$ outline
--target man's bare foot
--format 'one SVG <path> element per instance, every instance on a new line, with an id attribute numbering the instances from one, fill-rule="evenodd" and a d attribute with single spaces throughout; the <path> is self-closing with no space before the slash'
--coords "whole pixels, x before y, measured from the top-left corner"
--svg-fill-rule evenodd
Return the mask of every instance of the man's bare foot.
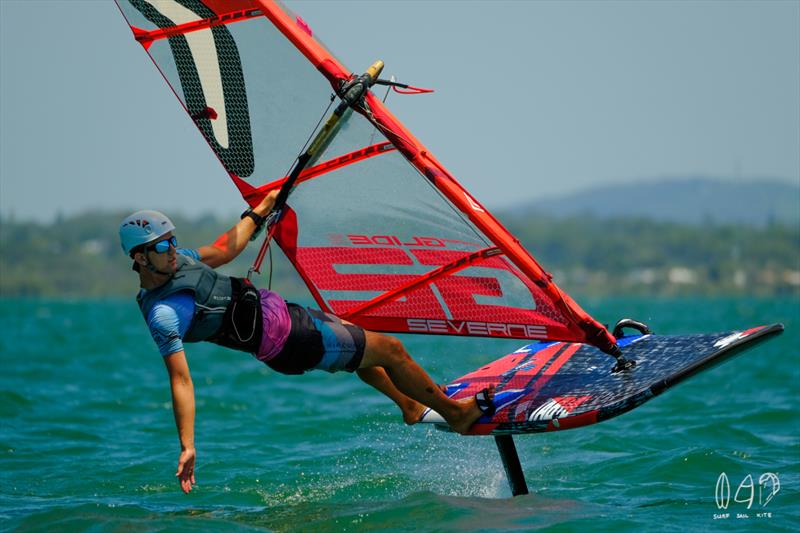
<path id="1" fill-rule="evenodd" d="M 428 408 L 420 403 L 408 398 L 407 403 L 401 407 L 404 423 L 408 425 L 413 425 L 419 422 L 423 413 Z M 437 386 L 445 395 L 447 390 L 447 386 L 442 384 L 437 384 Z"/>
<path id="2" fill-rule="evenodd" d="M 475 421 L 479 419 L 483 414 L 478 406 L 476 397 L 462 399 L 458 402 L 464 406 L 463 414 L 459 417 L 448 422 L 452 429 L 460 434 L 466 434 Z M 495 386 L 490 384 L 487 388 L 489 400 L 493 401 L 495 394 Z"/>

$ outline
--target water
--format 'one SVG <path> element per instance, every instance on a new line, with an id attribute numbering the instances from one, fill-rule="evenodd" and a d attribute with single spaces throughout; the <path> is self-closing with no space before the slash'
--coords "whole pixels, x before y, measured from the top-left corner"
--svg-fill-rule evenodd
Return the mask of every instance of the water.
<path id="1" fill-rule="evenodd" d="M 279 376 L 249 356 L 208 345 L 192 345 L 187 352 L 197 394 L 198 487 L 189 495 L 182 494 L 174 477 L 179 448 L 172 417 L 167 375 L 133 301 L 0 301 L 0 529 L 40 530 L 309 531 L 434 530 L 438 531 L 579 530 L 621 531 L 800 530 L 800 420 L 797 407 L 800 389 L 800 302 L 795 299 L 637 299 L 582 301 L 596 317 L 612 322 L 623 315 L 643 319 L 659 333 L 722 331 L 781 320 L 788 328 L 782 336 L 692 379 L 630 413 L 602 424 L 568 431 L 515 438 L 532 494 L 512 500 L 492 438 L 459 437 L 427 427 L 405 427 L 390 403 L 352 375 L 315 373 L 300 377 Z M 436 380 L 452 379 L 521 344 L 503 341 L 405 337 L 410 350 Z M 776 473 L 782 488 L 766 506 L 759 504 L 759 475 Z M 722 471 L 730 478 L 731 502 L 727 510 L 717 509 L 714 489 Z M 738 485 L 750 474 L 754 480 L 754 503 L 733 501 Z M 738 499 L 749 497 L 749 489 L 741 490 Z"/>

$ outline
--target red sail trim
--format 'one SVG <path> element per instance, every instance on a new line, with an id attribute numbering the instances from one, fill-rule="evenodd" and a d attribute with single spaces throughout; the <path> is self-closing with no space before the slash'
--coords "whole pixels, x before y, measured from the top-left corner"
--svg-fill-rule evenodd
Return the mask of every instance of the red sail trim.
<path id="1" fill-rule="evenodd" d="M 383 142 L 372 145 L 363 148 L 326 161 L 303 171 L 297 180 L 296 185 L 355 163 L 396 150 L 390 142 Z M 245 200 L 251 207 L 255 207 L 263 199 L 266 194 L 275 189 L 279 189 L 289 177 L 284 177 L 273 181 L 256 188 L 237 176 L 231 174 L 231 178 Z"/>
<path id="2" fill-rule="evenodd" d="M 243 9 L 245 10 L 233 11 L 215 15 L 216 16 L 189 22 L 168 28 L 163 28 L 147 31 L 131 26 L 135 38 L 146 50 L 156 40 L 168 38 L 210 28 L 216 26 L 227 24 L 262 16 L 261 10 L 252 9 Z"/>
<path id="3" fill-rule="evenodd" d="M 385 303 L 396 300 L 405 294 L 424 285 L 430 284 L 442 276 L 449 275 L 464 269 L 488 258 L 502 253 L 497 247 L 493 247 L 483 249 L 462 257 L 448 264 L 444 265 L 417 278 L 403 285 L 385 293 L 341 315 L 341 319 L 352 320 L 357 316 Z"/>

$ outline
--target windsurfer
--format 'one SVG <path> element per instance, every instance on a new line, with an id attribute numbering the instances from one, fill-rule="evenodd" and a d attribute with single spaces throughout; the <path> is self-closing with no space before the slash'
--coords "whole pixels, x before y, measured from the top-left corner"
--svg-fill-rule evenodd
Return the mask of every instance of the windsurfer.
<path id="1" fill-rule="evenodd" d="M 133 267 L 139 276 L 141 289 L 137 301 L 167 367 L 171 386 L 173 409 L 181 447 L 177 471 L 182 490 L 188 493 L 195 481 L 194 470 L 196 455 L 194 440 L 195 399 L 193 386 L 183 346 L 184 342 L 208 341 L 250 353 L 277 371 L 286 374 L 299 374 L 314 369 L 357 372 L 360 378 L 393 400 L 401 410 L 406 424 L 415 424 L 427 406 L 441 414 L 454 430 L 464 434 L 483 413 L 491 414 L 494 388 L 486 390 L 474 398 L 460 401 L 450 400 L 409 355 L 400 341 L 393 337 L 365 330 L 330 314 L 288 303 L 275 293 L 264 289 L 256 290 L 248 280 L 224 276 L 213 269 L 229 262 L 239 255 L 273 206 L 277 194 L 275 190 L 254 208 L 246 210 L 240 221 L 212 244 L 195 249 L 178 248 L 174 225 L 166 216 L 156 211 L 139 211 L 124 219 L 119 227 L 122 249 L 134 260 Z"/>

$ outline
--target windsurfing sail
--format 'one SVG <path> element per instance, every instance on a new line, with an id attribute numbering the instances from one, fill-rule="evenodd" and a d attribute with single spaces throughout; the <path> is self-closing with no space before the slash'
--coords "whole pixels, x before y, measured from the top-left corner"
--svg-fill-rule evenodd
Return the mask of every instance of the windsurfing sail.
<path id="1" fill-rule="evenodd" d="M 500 337 L 590 343 L 611 354 L 617 350 L 614 337 L 561 290 L 519 242 L 479 203 L 387 109 L 370 91 L 325 148 L 299 176 L 274 238 L 302 277 L 320 308 L 374 331 Z M 325 48 L 308 24 L 281 4 L 270 0 L 116 0 L 137 41 L 144 47 L 244 198 L 252 206 L 285 182 L 286 175 L 324 110 L 353 73 Z"/>

